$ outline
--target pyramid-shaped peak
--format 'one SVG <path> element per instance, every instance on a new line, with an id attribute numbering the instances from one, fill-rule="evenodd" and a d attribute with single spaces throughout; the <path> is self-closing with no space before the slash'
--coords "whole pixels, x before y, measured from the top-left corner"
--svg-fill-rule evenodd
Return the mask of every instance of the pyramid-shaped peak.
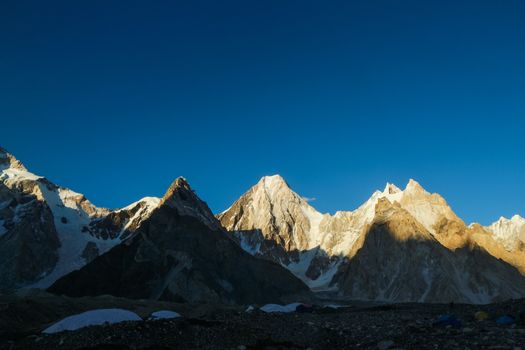
<path id="1" fill-rule="evenodd" d="M 266 176 L 262 177 L 255 187 L 256 189 L 260 189 L 267 193 L 272 197 L 283 190 L 287 191 L 291 191 L 291 189 L 287 183 L 281 175 L 274 175 L 270 176 Z"/>
<path id="2" fill-rule="evenodd" d="M 287 187 L 287 184 L 285 180 L 281 175 L 277 174 L 274 175 L 261 177 L 260 183 L 262 183 L 266 185 L 267 186 L 271 186 L 286 185 Z"/>
<path id="3" fill-rule="evenodd" d="M 23 164 L 11 154 L 6 150 L 4 148 L 0 147 L 0 170 L 4 170 L 8 168 L 16 169 L 24 171 L 28 171 L 27 170 Z"/>
<path id="4" fill-rule="evenodd" d="M 426 191 L 418 182 L 413 179 L 410 179 L 405 189 L 405 191 L 422 192 L 426 192 Z"/>
<path id="5" fill-rule="evenodd" d="M 175 197 L 179 199 L 187 200 L 188 195 L 195 196 L 187 180 L 183 177 L 177 177 L 172 183 L 166 192 L 162 199 L 163 203 Z"/>
<path id="6" fill-rule="evenodd" d="M 166 206 L 176 209 L 180 215 L 193 216 L 197 218 L 202 222 L 206 224 L 211 228 L 216 229 L 219 227 L 218 222 L 205 202 L 200 199 L 191 188 L 187 180 L 183 177 L 178 177 L 171 185 L 168 189 L 160 202 L 159 207 Z"/>
<path id="7" fill-rule="evenodd" d="M 185 177 L 179 176 L 180 177 L 176 178 L 170 187 L 172 187 L 183 188 L 187 190 L 191 190 L 191 187 Z"/>

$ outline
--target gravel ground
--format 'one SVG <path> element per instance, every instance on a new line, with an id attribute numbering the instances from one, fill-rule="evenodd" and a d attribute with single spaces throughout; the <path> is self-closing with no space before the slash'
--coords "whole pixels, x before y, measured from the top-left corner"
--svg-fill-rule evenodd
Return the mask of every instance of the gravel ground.
<path id="1" fill-rule="evenodd" d="M 17 339 L 5 340 L 0 349 L 204 349 L 351 349 L 355 348 L 370 349 L 507 349 L 514 350 L 525 349 L 525 324 L 499 325 L 493 319 L 504 314 L 517 315 L 525 306 L 525 300 L 482 306 L 465 305 L 399 304 L 368 307 L 356 306 L 334 310 L 318 309 L 311 313 L 267 314 L 258 311 L 250 313 L 229 309 L 219 309 L 203 317 L 153 321 L 129 322 L 116 325 L 91 327 L 73 332 L 66 332 L 52 335 L 32 334 Z M 460 327 L 440 327 L 433 324 L 439 316 L 444 314 L 453 314 L 462 322 Z M 493 317 L 483 322 L 475 321 L 474 314 L 481 309 Z"/>

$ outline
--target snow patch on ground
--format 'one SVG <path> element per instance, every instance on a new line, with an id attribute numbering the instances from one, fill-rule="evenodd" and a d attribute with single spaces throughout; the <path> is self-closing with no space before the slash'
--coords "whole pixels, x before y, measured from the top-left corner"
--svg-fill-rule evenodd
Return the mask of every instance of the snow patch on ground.
<path id="1" fill-rule="evenodd" d="M 254 311 L 255 310 L 254 306 L 251 305 L 247 307 L 245 311 L 245 312 L 250 313 Z"/>
<path id="2" fill-rule="evenodd" d="M 166 319 L 170 319 L 181 318 L 182 316 L 178 313 L 173 311 L 165 310 L 160 310 L 162 311 L 157 311 L 152 313 L 150 317 L 150 319 L 155 320 Z"/>
<path id="3" fill-rule="evenodd" d="M 66 331 L 74 331 L 86 327 L 107 324 L 113 324 L 128 321 L 142 321 L 142 319 L 136 314 L 130 311 L 122 309 L 98 309 L 89 311 L 79 314 L 67 317 L 44 330 L 43 333 L 50 334 Z"/>
<path id="4" fill-rule="evenodd" d="M 326 305 L 322 306 L 325 308 L 336 309 L 342 308 L 349 307 L 349 305 L 331 304 Z"/>
<path id="5" fill-rule="evenodd" d="M 267 304 L 261 307 L 260 310 L 267 313 L 290 313 L 295 312 L 298 306 L 302 305 L 302 303 L 293 303 L 285 305 L 273 304 Z"/>

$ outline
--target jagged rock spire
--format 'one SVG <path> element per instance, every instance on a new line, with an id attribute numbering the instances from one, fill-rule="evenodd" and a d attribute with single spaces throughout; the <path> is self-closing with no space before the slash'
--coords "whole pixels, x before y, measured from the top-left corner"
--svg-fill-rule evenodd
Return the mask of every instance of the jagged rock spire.
<path id="1" fill-rule="evenodd" d="M 180 215 L 184 215 L 196 217 L 205 223 L 205 224 L 214 229 L 217 229 L 221 226 L 209 208 L 208 205 L 197 196 L 184 177 L 178 177 L 171 185 L 168 189 L 160 202 L 160 206 L 166 205 L 177 210 Z"/>

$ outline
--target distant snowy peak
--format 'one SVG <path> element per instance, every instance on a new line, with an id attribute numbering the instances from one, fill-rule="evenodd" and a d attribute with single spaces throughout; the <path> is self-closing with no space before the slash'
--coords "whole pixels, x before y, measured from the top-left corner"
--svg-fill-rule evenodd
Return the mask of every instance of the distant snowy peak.
<path id="1" fill-rule="evenodd" d="M 497 221 L 485 228 L 487 230 L 492 233 L 495 239 L 504 245 L 507 250 L 512 251 L 518 250 L 522 249 L 525 245 L 525 218 L 518 215 L 514 215 L 511 219 L 509 219 L 502 217 Z"/>
<path id="2" fill-rule="evenodd" d="M 441 227 L 451 221 L 455 222 L 462 226 L 465 225 L 453 211 L 443 197 L 436 193 L 432 194 L 426 191 L 417 181 L 410 179 L 405 189 L 401 191 L 396 187 L 393 189 L 387 187 L 379 197 L 386 198 L 393 203 L 398 202 L 402 208 L 406 210 L 430 232 L 434 235 L 439 237 L 441 234 Z"/>
<path id="3" fill-rule="evenodd" d="M 324 216 L 309 205 L 307 201 L 292 190 L 280 175 L 275 175 L 264 177 L 237 200 L 229 209 L 217 216 L 227 230 L 240 232 L 238 236 L 243 247 L 252 254 L 259 253 L 263 254 L 267 251 L 274 255 L 273 259 L 277 260 L 282 259 L 288 261 L 289 257 L 280 249 L 275 250 L 273 246 L 266 244 L 270 242 L 274 242 L 288 251 L 303 251 L 311 248 L 319 244 L 318 228 Z"/>
<path id="4" fill-rule="evenodd" d="M 261 178 L 259 182 L 243 195 L 243 197 L 250 200 L 252 207 L 263 206 L 271 205 L 273 209 L 279 210 L 286 206 L 286 207 L 295 205 L 304 206 L 309 206 L 308 201 L 293 191 L 285 180 L 279 175 L 274 175 L 270 176 L 265 176 Z"/>
<path id="5" fill-rule="evenodd" d="M 268 195 L 270 199 L 273 199 L 280 195 L 284 193 L 289 194 L 293 194 L 291 189 L 283 178 L 279 175 L 273 175 L 271 176 L 267 176 L 263 177 L 255 187 L 257 191 L 261 189 Z"/>
<path id="6" fill-rule="evenodd" d="M 21 162 L 3 149 L 0 149 L 0 253 L 6 262 L 0 265 L 0 274 L 5 277 L 0 280 L 0 290 L 29 286 L 36 287 L 47 287 L 59 277 L 83 266 L 97 256 L 106 252 L 134 232 L 159 203 L 160 199 L 146 198 L 122 209 L 114 211 L 94 206 L 83 194 L 56 185 L 44 177 L 36 175 L 25 168 Z"/>
<path id="7" fill-rule="evenodd" d="M 0 147 L 0 171 L 8 169 L 16 169 L 22 171 L 27 171 L 27 170 L 22 163 L 4 149 Z"/>
<path id="8" fill-rule="evenodd" d="M 314 289 L 330 289 L 330 281 L 344 260 L 354 255 L 362 243 L 371 225 L 375 223 L 388 221 L 393 217 L 411 217 L 419 226 L 418 232 L 413 232 L 421 239 L 433 239 L 432 235 L 444 242 L 452 239 L 441 237 L 441 227 L 461 222 L 441 196 L 427 192 L 419 183 L 411 179 L 403 190 L 388 182 L 382 191 L 375 191 L 369 199 L 354 211 L 337 211 L 335 215 L 321 214 L 301 196 L 293 191 L 280 175 L 264 177 L 236 201 L 229 209 L 218 215 L 222 225 L 233 234 L 243 248 L 250 253 L 281 263 Z M 454 241 L 450 246 L 460 246 L 457 238 L 453 235 Z"/>

